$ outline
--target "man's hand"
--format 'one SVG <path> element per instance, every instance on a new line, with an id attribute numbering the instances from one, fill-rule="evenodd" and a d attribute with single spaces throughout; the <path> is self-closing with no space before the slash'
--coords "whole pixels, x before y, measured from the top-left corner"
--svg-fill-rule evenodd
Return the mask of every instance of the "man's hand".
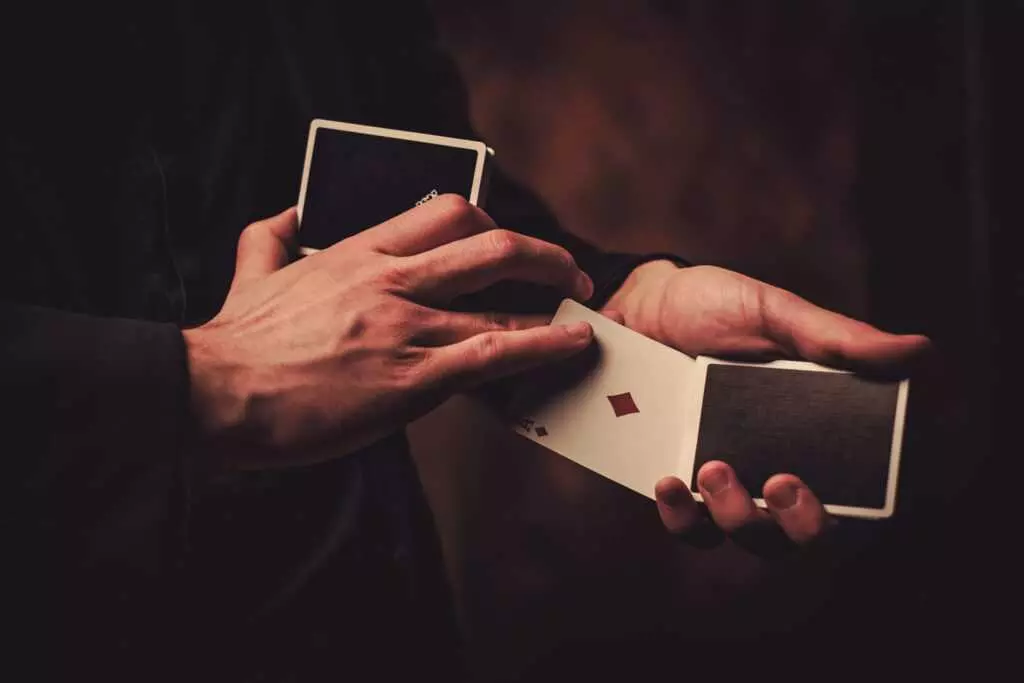
<path id="1" fill-rule="evenodd" d="M 710 266 L 679 268 L 667 261 L 657 261 L 639 266 L 606 306 L 622 313 L 628 327 L 689 354 L 755 360 L 777 358 L 802 359 L 845 369 L 874 372 L 904 369 L 930 346 L 928 338 L 918 335 L 895 335 L 881 331 L 870 325 L 821 308 L 792 293 L 728 270 Z"/>
<path id="2" fill-rule="evenodd" d="M 563 248 L 497 228 L 485 213 L 456 196 L 448 194 L 295 263 L 288 265 L 297 227 L 295 209 L 247 227 L 240 239 L 235 277 L 222 310 L 210 323 L 184 333 L 189 355 L 193 405 L 204 439 L 226 455 L 214 467 L 243 468 L 292 465 L 342 455 L 389 434 L 459 390 L 579 352 L 591 342 L 590 326 L 536 326 L 536 321 L 506 316 L 450 312 L 443 307 L 456 296 L 480 290 L 502 279 L 518 279 L 552 286 L 582 301 L 592 296 L 593 284 Z"/>
<path id="3" fill-rule="evenodd" d="M 831 519 L 814 493 L 798 478 L 790 474 L 776 474 L 764 484 L 763 494 L 768 510 L 758 508 L 729 465 L 719 461 L 706 463 L 699 471 L 697 480 L 707 511 L 718 530 L 749 550 L 762 555 L 785 547 L 779 542 L 784 536 L 797 545 L 806 545 L 820 537 L 831 524 Z M 666 477 L 657 483 L 655 492 L 659 514 L 667 530 L 697 544 L 711 544 L 724 538 L 722 533 L 710 532 L 707 518 L 684 483 L 676 477 Z"/>
<path id="4" fill-rule="evenodd" d="M 790 292 L 721 268 L 705 266 L 679 268 L 667 261 L 656 261 L 638 267 L 606 306 L 622 314 L 627 326 L 688 354 L 747 359 L 796 358 L 851 370 L 903 374 L 930 346 L 928 338 L 918 335 L 894 335 L 814 305 Z M 793 475 L 779 474 L 766 482 L 763 494 L 769 511 L 759 510 L 726 462 L 710 462 L 698 472 L 698 486 L 716 525 L 740 543 L 753 548 L 781 529 L 791 540 L 803 545 L 815 539 L 829 526 L 828 516 L 811 490 Z M 661 518 L 670 531 L 692 537 L 697 530 L 706 529 L 705 518 L 683 482 L 671 476 L 658 482 L 656 493 Z"/>

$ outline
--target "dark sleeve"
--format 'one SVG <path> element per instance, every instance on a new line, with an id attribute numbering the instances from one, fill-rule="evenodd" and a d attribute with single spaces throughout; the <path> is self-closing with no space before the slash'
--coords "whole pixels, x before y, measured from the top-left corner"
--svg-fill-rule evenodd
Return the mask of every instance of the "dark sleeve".
<path id="1" fill-rule="evenodd" d="M 594 295 L 588 303 L 593 309 L 602 306 L 622 284 L 633 269 L 645 262 L 663 259 L 670 260 L 680 266 L 689 266 L 688 262 L 672 254 L 639 254 L 604 252 L 576 236 L 561 229 L 555 218 L 543 203 L 527 189 L 511 180 L 495 167 L 489 179 L 485 209 L 500 227 L 536 237 L 564 247 L 572 254 L 578 264 L 593 280 L 595 287 Z M 519 313 L 554 313 L 563 296 L 552 289 L 524 283 L 503 282 L 472 297 L 465 297 L 459 305 L 468 310 L 489 310 Z"/>
<path id="2" fill-rule="evenodd" d="M 13 577 L 6 587 L 16 589 L 14 614 L 25 618 L 25 628 L 47 633 L 61 624 L 70 630 L 76 615 L 104 614 L 107 622 L 127 624 L 153 606 L 154 583 L 163 583 L 179 555 L 185 503 L 182 454 L 188 423 L 188 377 L 184 344 L 180 331 L 173 325 L 118 319 L 97 318 L 39 308 L 0 304 L 0 371 L 3 377 L 4 531 L 5 565 Z M 149 596 L 144 604 L 135 595 Z"/>
<path id="3" fill-rule="evenodd" d="M 93 317 L 33 307 L 5 305 L 0 309 L 4 324 L 0 360 L 4 381 L 8 416 L 13 418 L 14 438 L 29 450 L 17 463 L 28 472 L 41 473 L 58 469 L 81 469 L 93 472 L 90 479 L 102 478 L 126 467 L 172 461 L 178 454 L 187 423 L 188 373 L 183 337 L 175 325 L 134 320 Z M 47 462 L 30 454 L 45 454 Z M 85 453 L 97 456 L 86 461 Z"/>

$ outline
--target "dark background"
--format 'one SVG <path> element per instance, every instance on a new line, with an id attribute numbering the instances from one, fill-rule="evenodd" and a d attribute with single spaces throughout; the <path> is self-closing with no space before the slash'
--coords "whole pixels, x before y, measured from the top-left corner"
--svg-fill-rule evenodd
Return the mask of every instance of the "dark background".
<path id="1" fill-rule="evenodd" d="M 909 407 L 899 510 L 893 521 L 842 524 L 838 565 L 765 562 L 730 544 L 711 550 L 689 548 L 666 535 L 651 503 L 517 437 L 459 398 L 412 426 L 413 450 L 437 518 L 474 670 L 482 680 L 631 680 L 640 667 L 683 680 L 700 665 L 715 672 L 742 665 L 826 677 L 889 657 L 922 673 L 967 658 L 976 672 L 1014 651 L 1019 445 L 1011 433 L 1021 280 L 1016 235 L 1020 221 L 1022 3 L 939 0 L 762 2 L 559 0 L 539 2 L 433 0 L 433 15 L 416 3 L 376 2 L 354 9 L 326 1 L 298 4 L 259 2 L 164 11 L 198 37 L 195 63 L 168 44 L 145 44 L 146 9 L 133 3 L 16 6 L 0 29 L 5 88 L 20 106 L 4 109 L 4 161 L 27 185 L 4 188 L 43 224 L 86 217 L 105 231 L 80 231 L 69 241 L 7 225 L 0 284 L 12 299 L 92 312 L 197 323 L 214 314 L 229 280 L 235 238 L 247 221 L 274 213 L 296 199 L 310 110 L 286 119 L 243 109 L 267 87 L 244 69 L 249 58 L 302 84 L 350 121 L 441 134 L 460 134 L 467 113 L 505 171 L 541 196 L 566 228 L 610 250 L 675 252 L 692 260 L 735 268 L 896 332 L 926 332 L 936 341 L 937 358 L 917 375 Z M 77 178 L 124 175 L 107 162 L 153 129 L 165 136 L 133 161 L 132 185 L 106 203 L 83 191 L 53 202 L 49 176 L 72 188 Z M 47 30 L 42 48 L 19 36 L 19 8 Z M 165 209 L 168 192 L 210 222 L 190 225 Z M 269 167 L 265 188 L 232 183 L 242 168 Z M 205 129 L 231 129 L 252 146 L 222 149 Z M 276 19 L 267 34 L 252 32 L 246 18 L 257 12 Z M 453 59 L 421 59 L 423 43 Z M 159 72 L 131 55 L 157 53 Z M 139 118 L 139 111 L 166 111 L 166 121 Z M 53 281 L 7 274 L 57 272 Z M 297 63 L 324 67 L 291 74 Z M 209 168 L 200 178 L 180 169 Z M 454 64 L 463 82 L 445 76 Z M 194 139 L 177 157 L 167 153 Z"/>

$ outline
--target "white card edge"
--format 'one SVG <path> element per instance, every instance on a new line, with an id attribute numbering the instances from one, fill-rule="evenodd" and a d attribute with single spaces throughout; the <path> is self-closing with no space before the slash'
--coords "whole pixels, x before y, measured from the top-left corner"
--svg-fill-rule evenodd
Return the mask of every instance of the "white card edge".
<path id="1" fill-rule="evenodd" d="M 830 372 L 844 374 L 856 374 L 851 371 L 822 365 L 808 361 L 798 360 L 778 360 L 763 362 L 726 360 L 710 356 L 702 355 L 697 358 L 706 366 L 714 364 L 746 366 L 764 368 L 775 368 L 817 372 Z"/>
<path id="2" fill-rule="evenodd" d="M 684 418 L 687 422 L 677 468 L 684 476 L 680 477 L 691 491 L 698 502 L 703 502 L 702 495 L 697 491 L 696 478 L 695 456 L 703 405 L 703 399 L 707 370 L 707 358 L 697 356 L 692 379 L 693 386 L 689 404 L 685 410 Z"/>

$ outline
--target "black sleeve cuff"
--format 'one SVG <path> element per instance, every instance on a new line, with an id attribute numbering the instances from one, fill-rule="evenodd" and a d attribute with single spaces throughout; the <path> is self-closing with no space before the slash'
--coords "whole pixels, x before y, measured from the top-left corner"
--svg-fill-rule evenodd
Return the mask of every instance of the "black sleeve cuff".
<path id="1" fill-rule="evenodd" d="M 637 266 L 653 260 L 667 259 L 681 266 L 691 265 L 677 256 L 659 253 L 646 255 L 603 252 L 584 240 L 561 229 L 556 219 L 542 202 L 526 188 L 516 183 L 495 167 L 490 177 L 486 210 L 499 227 L 522 233 L 562 246 L 572 254 L 578 266 L 592 278 L 595 288 L 594 294 L 587 304 L 593 308 L 600 308 L 614 293 Z M 503 282 L 479 293 L 461 298 L 454 303 L 454 308 L 477 311 L 498 311 L 508 313 L 554 313 L 564 296 L 552 289 L 521 282 Z"/>
<path id="2" fill-rule="evenodd" d="M 95 450 L 104 452 L 109 463 L 147 462 L 177 456 L 187 422 L 188 372 L 184 340 L 175 325 L 123 319 L 99 318 L 30 307 L 14 307 L 5 310 L 4 359 L 9 390 L 17 397 L 22 430 L 42 428 L 56 439 L 68 439 L 69 451 Z"/>
<path id="3" fill-rule="evenodd" d="M 601 262 L 594 264 L 588 263 L 585 258 L 581 263 L 581 258 L 577 256 L 577 263 L 594 280 L 594 294 L 586 304 L 592 308 L 597 309 L 602 307 L 622 285 L 632 271 L 641 265 L 652 261 L 663 260 L 670 261 L 679 267 L 689 267 L 690 263 L 675 255 L 664 253 L 656 253 L 640 255 L 615 253 L 604 253 L 598 252 L 590 257 Z"/>
<path id="4" fill-rule="evenodd" d="M 184 341 L 175 325 L 84 316 L 43 309 L 0 305 L 4 328 L 0 332 L 0 368 L 4 375 L 5 409 L 10 419 L 4 435 L 5 481 L 6 563 L 20 595 L 13 613 L 62 619 L 68 635 L 89 627 L 93 643 L 128 637 L 131 626 L 156 613 L 170 620 L 175 606 L 183 558 L 187 509 L 182 444 L 187 426 L 188 379 Z"/>
<path id="5" fill-rule="evenodd" d="M 184 339 L 175 325 L 122 319 L 105 319 L 25 306 L 2 306 L 5 328 L 0 353 L 12 428 L 6 436 L 8 474 L 17 487 L 15 498 L 25 531 L 53 537 L 70 532 L 83 542 L 82 529 L 116 530 L 127 524 L 139 531 L 173 527 L 183 511 L 184 442 L 188 432 L 188 374 Z M 90 538 L 111 550 L 117 545 L 99 540 L 106 534 L 97 532 Z"/>

